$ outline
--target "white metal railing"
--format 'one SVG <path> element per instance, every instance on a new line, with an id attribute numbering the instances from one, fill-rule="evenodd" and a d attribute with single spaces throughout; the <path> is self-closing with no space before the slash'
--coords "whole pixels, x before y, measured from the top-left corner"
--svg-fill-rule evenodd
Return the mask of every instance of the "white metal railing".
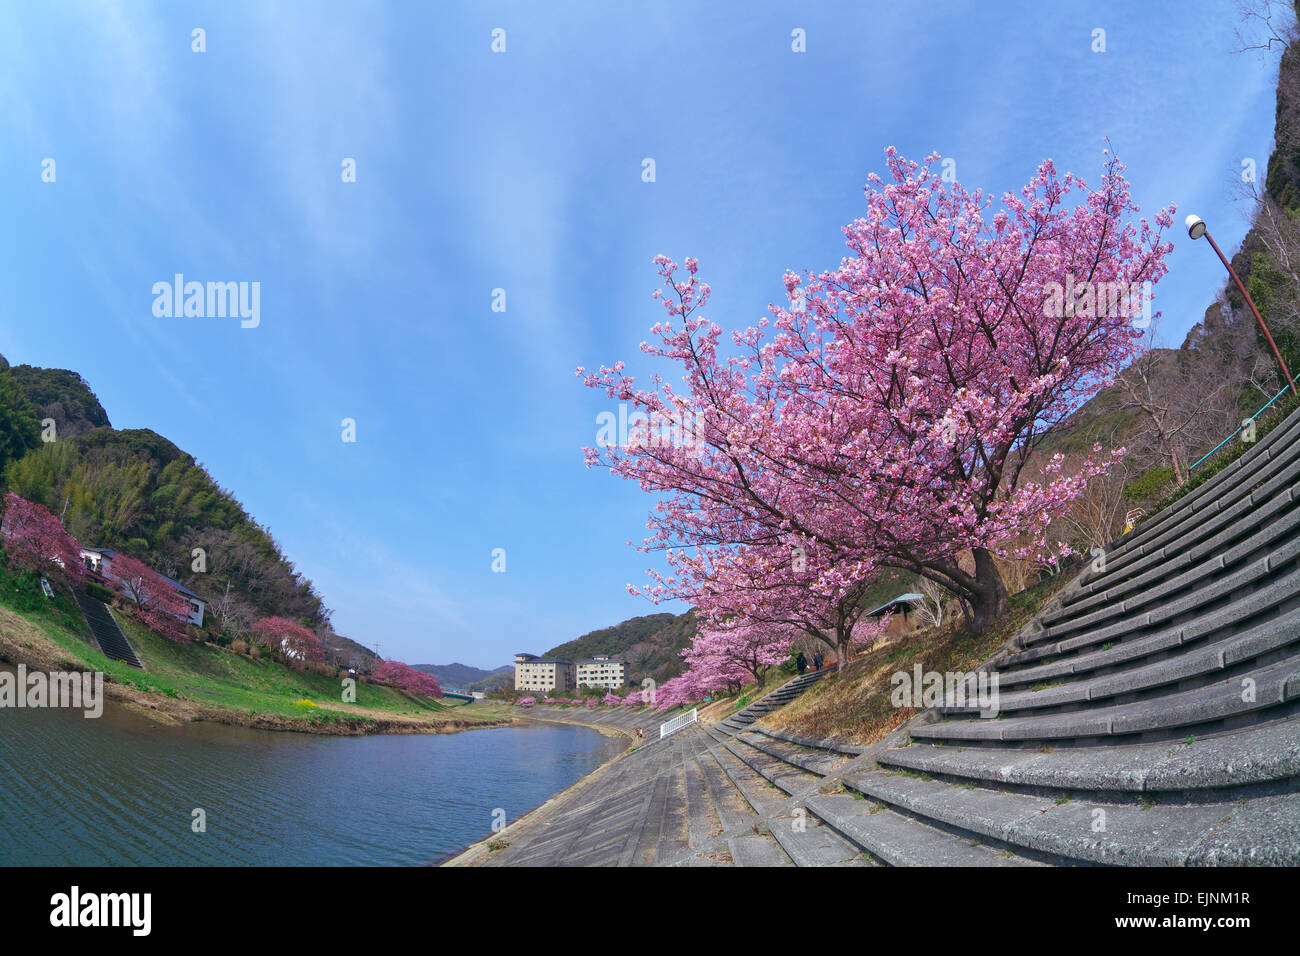
<path id="1" fill-rule="evenodd" d="M 660 728 L 660 738 L 662 739 L 685 726 L 695 722 L 697 715 L 697 709 L 693 709 L 689 712 L 679 716 L 662 724 Z"/>

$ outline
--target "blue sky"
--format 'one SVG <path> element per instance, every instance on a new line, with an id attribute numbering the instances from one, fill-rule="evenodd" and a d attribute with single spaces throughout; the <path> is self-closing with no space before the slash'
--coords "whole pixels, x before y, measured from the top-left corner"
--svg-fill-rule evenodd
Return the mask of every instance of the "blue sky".
<path id="1" fill-rule="evenodd" d="M 652 256 L 697 256 L 715 294 L 706 315 L 730 328 L 751 324 L 780 296 L 783 271 L 830 267 L 844 254 L 840 227 L 863 211 L 862 187 L 890 144 L 916 159 L 933 150 L 953 159 L 961 182 L 998 193 L 1022 185 L 1043 158 L 1095 181 L 1107 135 L 1124 162 L 1145 215 L 1170 202 L 1205 217 L 1221 244 L 1235 248 L 1247 228 L 1235 189 L 1245 157 L 1264 169 L 1271 146 L 1276 58 L 1233 53 L 1234 13 L 1223 0 L 1192 0 L 1163 6 L 1117 2 L 751 3 L 224 3 L 6 4 L 0 22 L 0 191 L 9 227 L 0 231 L 1 350 L 12 362 L 77 369 L 89 380 L 117 427 L 151 427 L 191 453 L 265 525 L 326 596 L 338 631 L 412 663 L 453 661 L 489 667 L 656 608 L 625 593 L 651 560 L 625 544 L 643 537 L 649 497 L 581 461 L 609 399 L 580 385 L 572 369 L 621 359 L 645 372 L 637 347 L 658 317 Z M 237 319 L 154 317 L 152 286 L 178 272 L 193 280 L 261 282 L 261 326 L 244 330 Z M 1157 287 L 1164 342 L 1177 346 L 1224 282 L 1216 260 L 1177 229 L 1170 276 Z M 356 419 L 357 442 L 341 441 L 342 419 Z M 492 549 L 506 549 L 506 573 L 492 573 Z M 357 182 L 341 182 L 343 159 L 356 159 Z M 506 53 L 491 52 L 492 29 L 505 29 Z M 206 30 L 206 53 L 191 51 L 193 28 Z M 506 289 L 506 312 L 491 311 L 493 288 Z M 807 53 L 791 52 L 793 29 L 805 30 Z M 40 181 L 44 158 L 56 160 L 56 182 Z M 641 181 L 643 158 L 656 160 L 656 182 Z M 1106 52 L 1092 52 L 1095 28 L 1106 30 Z"/>

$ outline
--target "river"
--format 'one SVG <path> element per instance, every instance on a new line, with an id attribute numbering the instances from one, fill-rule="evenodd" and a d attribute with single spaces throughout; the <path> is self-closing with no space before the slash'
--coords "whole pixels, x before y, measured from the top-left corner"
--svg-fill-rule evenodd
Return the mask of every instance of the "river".
<path id="1" fill-rule="evenodd" d="M 0 865 L 414 865 L 432 863 L 489 834 L 497 809 L 510 822 L 565 788 L 621 750 L 624 743 L 583 727 L 537 725 L 467 731 L 455 734 L 334 737 L 260 731 L 210 724 L 164 727 L 109 704 L 99 719 L 86 719 L 79 711 L 0 708 Z M 195 810 L 203 810 L 207 831 L 194 832 Z"/>

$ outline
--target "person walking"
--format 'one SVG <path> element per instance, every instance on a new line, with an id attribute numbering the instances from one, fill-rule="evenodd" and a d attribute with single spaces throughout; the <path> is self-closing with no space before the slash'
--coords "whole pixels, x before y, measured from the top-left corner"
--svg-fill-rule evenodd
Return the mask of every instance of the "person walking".
<path id="1" fill-rule="evenodd" d="M 819 672 L 822 670 L 824 661 L 823 653 L 818 649 L 814 654 L 813 661 L 815 670 Z"/>
<path id="2" fill-rule="evenodd" d="M 805 671 L 807 667 L 807 661 L 802 651 L 797 654 L 796 663 L 797 670 L 799 675 L 802 675 Z"/>

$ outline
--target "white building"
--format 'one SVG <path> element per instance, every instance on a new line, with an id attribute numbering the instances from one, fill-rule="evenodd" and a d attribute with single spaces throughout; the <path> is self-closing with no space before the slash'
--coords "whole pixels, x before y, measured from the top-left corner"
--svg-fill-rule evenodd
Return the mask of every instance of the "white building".
<path id="1" fill-rule="evenodd" d="M 520 652 L 515 658 L 515 690 L 546 692 L 557 690 L 572 690 L 575 686 L 574 664 L 570 662 L 554 658 L 545 658 Z"/>
<path id="2" fill-rule="evenodd" d="M 598 655 L 594 657 L 576 662 L 576 681 L 579 686 L 604 687 L 612 689 L 622 687 L 626 682 L 626 664 L 624 660 L 604 655 Z"/>

